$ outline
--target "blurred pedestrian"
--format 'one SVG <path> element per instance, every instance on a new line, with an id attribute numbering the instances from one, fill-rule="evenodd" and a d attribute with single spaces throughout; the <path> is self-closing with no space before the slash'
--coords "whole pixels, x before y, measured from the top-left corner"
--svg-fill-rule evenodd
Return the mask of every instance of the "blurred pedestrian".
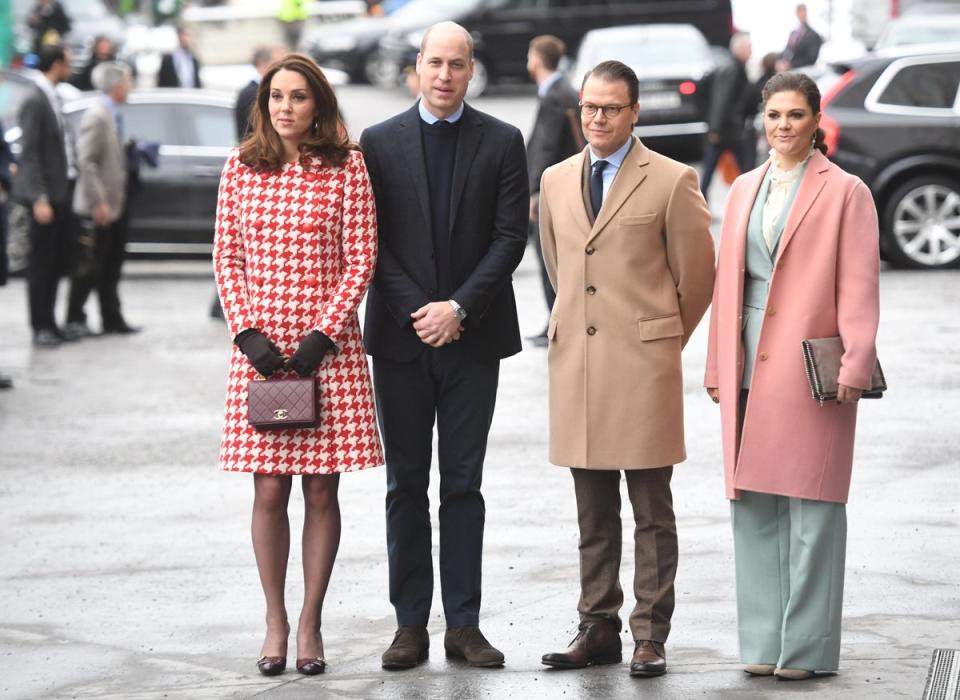
<path id="1" fill-rule="evenodd" d="M 277 19 L 281 22 L 283 34 L 287 48 L 291 51 L 296 51 L 299 47 L 301 36 L 305 23 L 309 16 L 306 0 L 279 0 Z"/>
<path id="2" fill-rule="evenodd" d="M 200 63 L 192 51 L 192 36 L 188 29 L 181 25 L 177 27 L 178 46 L 173 52 L 162 55 L 157 81 L 157 87 L 167 87 L 198 88 L 202 87 L 200 77 Z"/>
<path id="3" fill-rule="evenodd" d="M 527 57 L 527 72 L 537 85 L 538 105 L 533 127 L 526 147 L 530 190 L 529 221 L 529 236 L 534 243 L 548 315 L 553 306 L 555 294 L 546 271 L 540 247 L 538 220 L 539 197 L 541 176 L 546 168 L 567 158 L 583 148 L 584 142 L 579 123 L 578 96 L 559 71 L 559 65 L 566 52 L 566 46 L 562 40 L 550 35 L 540 35 L 530 42 Z M 530 338 L 534 345 L 544 347 L 548 344 L 546 324 L 541 333 Z"/>
<path id="4" fill-rule="evenodd" d="M 257 74 L 238 93 L 234 110 L 237 140 L 241 142 L 250 132 L 250 118 L 256 103 L 256 98 L 262 77 L 270 66 L 275 62 L 282 59 L 287 52 L 284 48 L 264 45 L 255 48 L 251 62 Z"/>
<path id="5" fill-rule="evenodd" d="M 764 127 L 772 150 L 768 162 L 736 179 L 725 210 L 711 320 L 704 385 L 712 400 L 720 404 L 726 496 L 731 500 L 736 576 L 740 655 L 748 674 L 807 679 L 816 671 L 836 672 L 839 662 L 846 537 L 845 505 L 849 492 L 858 398 L 871 385 L 879 311 L 878 219 L 871 192 L 858 178 L 843 171 L 825 157 L 824 133 L 820 128 L 820 93 L 815 83 L 803 73 L 784 73 L 771 78 L 764 89 Z M 819 403 L 812 398 L 800 351 L 803 339 L 841 337 L 837 402 Z"/>
<path id="6" fill-rule="evenodd" d="M 386 507 L 390 597 L 399 626 L 381 661 L 384 669 L 407 669 L 422 663 L 429 655 L 428 625 L 434 582 L 428 495 L 434 423 L 439 439 L 440 580 L 446 628 L 444 652 L 473 666 L 495 667 L 503 664 L 505 657 L 486 640 L 479 627 L 485 505 L 480 489 L 489 428 L 493 417 L 501 359 L 522 350 L 511 276 L 524 254 L 529 193 L 522 137 L 517 129 L 469 106 L 463 101 L 474 69 L 472 36 L 453 21 L 429 26 L 422 38 L 417 63 L 422 98 L 412 108 L 364 131 L 361 140 L 376 197 L 380 256 L 366 305 L 365 344 L 373 360 L 374 381 L 387 457 Z"/>
<path id="7" fill-rule="evenodd" d="M 623 470 L 635 522 L 634 605 L 629 620 L 634 646 L 629 675 L 645 677 L 667 672 L 665 645 L 671 627 L 678 548 L 670 482 L 674 464 L 684 461 L 682 351 L 709 304 L 714 273 L 714 248 L 709 228 L 711 218 L 693 169 L 650 150 L 632 133 L 639 111 L 639 81 L 633 70 L 619 61 L 604 61 L 586 74 L 581 93 L 581 124 L 589 149 L 546 170 L 541 182 L 540 227 L 545 263 L 557 293 L 549 330 L 550 462 L 571 469 L 578 511 L 580 566 L 579 632 L 564 652 L 545 654 L 541 663 L 560 669 L 621 662 L 620 609 L 624 600 L 619 580 L 622 541 L 620 485 Z"/>
<path id="8" fill-rule="evenodd" d="M 56 0 L 38 0 L 27 17 L 27 23 L 33 33 L 33 53 L 39 53 L 42 46 L 62 43 L 64 37 L 70 31 L 72 24 L 61 3 Z"/>
<path id="9" fill-rule="evenodd" d="M 34 345 L 40 347 L 55 347 L 65 340 L 76 339 L 69 331 L 55 326 L 54 311 L 59 280 L 66 271 L 74 241 L 74 219 L 71 206 L 71 186 L 69 181 L 64 118 L 55 88 L 58 83 L 70 79 L 70 53 L 58 45 L 41 46 L 35 88 L 21 106 L 18 122 L 22 130 L 20 159 L 15 185 L 15 195 L 31 209 L 30 232 L 30 250 L 27 275 L 30 316 Z"/>
<path id="10" fill-rule="evenodd" d="M 823 39 L 808 23 L 806 4 L 798 4 L 795 9 L 798 25 L 790 34 L 786 46 L 780 55 L 781 63 L 777 68 L 781 71 L 814 65 L 818 58 Z"/>
<path id="11" fill-rule="evenodd" d="M 0 286 L 6 286 L 8 275 L 7 239 L 8 231 L 8 224 L 6 204 L 11 192 L 12 182 L 11 183 L 12 170 L 15 166 L 15 158 L 4 136 L 5 131 L 2 122 L 0 122 Z M 13 379 L 0 372 L 0 389 L 8 389 L 13 387 Z"/>
<path id="12" fill-rule="evenodd" d="M 101 99 L 93 103 L 82 115 L 77 142 L 77 164 L 78 176 L 73 198 L 73 210 L 81 219 L 81 229 L 91 232 L 92 252 L 89 269 L 75 270 L 71 282 L 66 329 L 77 337 L 92 335 L 83 306 L 91 291 L 97 289 L 103 333 L 129 334 L 138 332 L 140 328 L 128 324 L 122 313 L 118 287 L 121 276 L 128 231 L 127 197 L 128 191 L 128 164 L 124 144 L 124 127 L 121 107 L 126 101 L 132 86 L 131 71 L 124 63 L 104 62 L 93 73 L 93 82 L 102 92 Z"/>
<path id="13" fill-rule="evenodd" d="M 720 157 L 727 149 L 732 153 L 741 171 L 745 171 L 743 139 L 745 120 L 745 103 L 750 85 L 745 66 L 753 51 L 749 34 L 737 31 L 730 40 L 730 58 L 714 71 L 711 79 L 707 115 L 708 129 L 703 156 L 703 173 L 701 179 L 701 189 L 706 198 L 709 194 L 709 188 Z"/>
<path id="14" fill-rule="evenodd" d="M 762 106 L 762 91 L 768 80 L 777 73 L 776 66 L 779 55 L 773 51 L 762 56 L 760 67 L 762 72 L 757 80 L 752 82 L 745 93 L 744 109 L 745 117 L 745 127 L 743 139 L 743 153 L 742 160 L 744 172 L 755 169 L 760 142 L 760 138 L 755 123 Z M 765 136 L 762 143 L 766 143 Z"/>
<path id="15" fill-rule="evenodd" d="M 94 40 L 90 58 L 87 63 L 79 73 L 73 76 L 71 81 L 74 86 L 83 91 L 90 91 L 95 89 L 91 78 L 94 69 L 102 63 L 116 60 L 116 50 L 114 42 L 110 37 L 103 35 L 99 35 Z"/>
<path id="16" fill-rule="evenodd" d="M 300 475 L 305 507 L 303 538 L 304 598 L 297 631 L 297 669 L 307 676 L 325 672 L 325 658 L 321 632 L 321 613 L 340 538 L 341 525 L 337 491 L 340 473 L 383 464 L 367 362 L 356 311 L 374 273 L 377 246 L 374 202 L 363 158 L 341 130 L 335 93 L 315 63 L 305 55 L 292 53 L 273 65 L 262 78 L 251 122 L 251 132 L 227 161 L 220 181 L 213 260 L 218 288 L 235 346 L 231 357 L 220 465 L 225 471 L 254 472 L 253 544 L 266 602 L 267 632 L 257 664 L 262 675 L 274 675 L 285 670 L 288 630 L 284 591 L 290 536 L 287 510 L 293 475 Z M 246 385 L 259 375 L 267 377 L 285 367 L 304 377 L 316 377 L 320 422 L 317 427 L 258 432 L 247 422 Z"/>

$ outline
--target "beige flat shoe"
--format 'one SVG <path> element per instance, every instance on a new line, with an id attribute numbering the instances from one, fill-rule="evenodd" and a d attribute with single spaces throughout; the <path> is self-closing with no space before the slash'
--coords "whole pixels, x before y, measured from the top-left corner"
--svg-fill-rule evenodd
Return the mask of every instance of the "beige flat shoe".
<path id="1" fill-rule="evenodd" d="M 776 676 L 781 679 L 788 680 L 805 680 L 810 678 L 814 675 L 813 671 L 802 669 L 796 669 L 776 668 L 773 673 Z"/>
<path id="2" fill-rule="evenodd" d="M 756 676 L 769 676 L 774 674 L 775 668 L 775 664 L 748 664 L 743 669 L 745 673 Z"/>

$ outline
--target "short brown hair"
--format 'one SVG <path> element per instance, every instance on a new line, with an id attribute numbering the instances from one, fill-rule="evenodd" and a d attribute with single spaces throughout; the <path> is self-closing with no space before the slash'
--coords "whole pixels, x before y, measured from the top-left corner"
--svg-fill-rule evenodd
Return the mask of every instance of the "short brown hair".
<path id="1" fill-rule="evenodd" d="M 306 155 L 319 156 L 325 165 L 341 166 L 346 160 L 350 150 L 357 148 L 350 141 L 340 120 L 336 95 L 322 71 L 312 59 L 304 54 L 291 53 L 271 65 L 262 78 L 257 92 L 255 107 L 251 112 L 250 133 L 240 144 L 240 161 L 256 169 L 276 170 L 284 165 L 284 152 L 283 145 L 270 120 L 268 105 L 272 79 L 281 69 L 296 72 L 304 77 L 315 101 L 316 109 L 314 126 L 299 145 L 300 163 Z"/>
<path id="2" fill-rule="evenodd" d="M 560 61 L 566 53 L 566 45 L 562 40 L 552 35 L 540 35 L 531 40 L 529 45 L 529 49 L 535 52 L 540 58 L 547 70 L 553 71 L 557 70 Z"/>
<path id="3" fill-rule="evenodd" d="M 639 100 L 639 81 L 635 71 L 621 61 L 609 60 L 600 63 L 585 75 L 581 87 L 581 93 L 589 77 L 594 76 L 609 82 L 624 82 L 628 88 L 628 92 L 631 106 L 636 104 Z"/>

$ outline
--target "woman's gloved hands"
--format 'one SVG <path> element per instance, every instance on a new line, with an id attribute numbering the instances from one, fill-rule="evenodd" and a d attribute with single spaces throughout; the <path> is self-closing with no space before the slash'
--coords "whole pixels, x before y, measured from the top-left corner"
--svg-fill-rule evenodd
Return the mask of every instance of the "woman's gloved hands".
<path id="1" fill-rule="evenodd" d="M 333 341 L 320 331 L 313 331 L 303 338 L 297 350 L 287 363 L 287 367 L 302 377 L 308 377 L 314 374 L 326 354 L 334 345 Z"/>
<path id="2" fill-rule="evenodd" d="M 250 363 L 260 375 L 267 377 L 284 367 L 285 359 L 277 346 L 256 329 L 246 329 L 237 335 L 234 342 L 248 359 Z"/>

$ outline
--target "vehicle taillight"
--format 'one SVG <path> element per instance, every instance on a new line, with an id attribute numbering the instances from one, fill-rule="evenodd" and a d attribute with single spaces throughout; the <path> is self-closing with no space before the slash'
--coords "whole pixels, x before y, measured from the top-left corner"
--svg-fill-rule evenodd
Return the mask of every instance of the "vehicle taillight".
<path id="1" fill-rule="evenodd" d="M 681 95 L 688 96 L 692 95 L 696 92 L 697 88 L 696 83 L 692 81 L 682 81 L 679 86 L 678 89 Z"/>
<path id="2" fill-rule="evenodd" d="M 839 141 L 841 129 L 839 125 L 826 111 L 827 106 L 858 76 L 854 70 L 848 70 L 837 81 L 821 98 L 821 115 L 820 126 L 825 134 L 825 142 L 827 146 L 827 156 L 832 156 L 836 151 Z"/>

